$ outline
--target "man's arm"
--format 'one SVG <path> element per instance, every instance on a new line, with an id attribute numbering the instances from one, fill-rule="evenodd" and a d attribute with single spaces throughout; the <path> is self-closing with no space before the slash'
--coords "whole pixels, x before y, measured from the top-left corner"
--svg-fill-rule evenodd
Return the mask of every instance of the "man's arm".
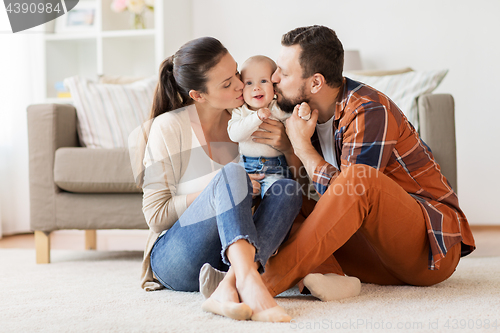
<path id="1" fill-rule="evenodd" d="M 318 117 L 318 110 L 313 111 L 309 120 L 301 119 L 298 114 L 298 108 L 296 107 L 292 115 L 286 122 L 286 130 L 292 144 L 294 153 L 300 160 L 309 176 L 312 180 L 318 194 L 322 195 L 326 190 L 331 179 L 338 176 L 339 170 L 334 167 L 323 159 L 323 157 L 316 151 L 311 142 L 311 138 L 315 130 Z"/>
<path id="2" fill-rule="evenodd" d="M 303 164 L 299 157 L 296 156 L 293 152 L 293 150 L 288 151 L 290 152 L 284 153 L 285 157 L 291 173 L 295 180 L 300 184 L 301 188 L 306 189 L 309 184 L 309 181 L 305 172 L 303 172 L 304 168 Z"/>

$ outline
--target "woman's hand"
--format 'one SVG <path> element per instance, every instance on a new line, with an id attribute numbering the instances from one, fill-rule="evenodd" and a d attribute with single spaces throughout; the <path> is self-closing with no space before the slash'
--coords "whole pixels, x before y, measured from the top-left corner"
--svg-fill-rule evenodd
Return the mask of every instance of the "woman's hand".
<path id="1" fill-rule="evenodd" d="M 261 173 L 263 174 L 254 173 L 256 174 L 248 174 L 249 177 L 252 183 L 253 189 L 253 197 L 255 197 L 259 195 L 261 190 L 261 184 L 256 180 L 260 180 L 264 178 L 265 176 L 265 174 Z"/>
<path id="2" fill-rule="evenodd" d="M 278 150 L 285 154 L 293 153 L 292 146 L 288 137 L 284 126 L 282 122 L 276 120 L 270 119 L 265 119 L 259 128 L 265 131 L 255 131 L 252 135 L 254 142 L 267 144 L 273 148 Z"/>

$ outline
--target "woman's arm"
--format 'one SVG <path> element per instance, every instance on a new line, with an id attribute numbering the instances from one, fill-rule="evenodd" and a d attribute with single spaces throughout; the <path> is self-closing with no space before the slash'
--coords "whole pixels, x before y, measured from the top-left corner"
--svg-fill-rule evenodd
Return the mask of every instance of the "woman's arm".
<path id="1" fill-rule="evenodd" d="M 181 149 L 180 145 L 181 139 L 181 132 L 180 124 L 173 119 L 166 119 L 163 117 L 159 123 L 155 120 L 150 131 L 144 157 L 145 172 L 144 176 L 143 193 L 143 212 L 148 226 L 155 232 L 161 232 L 171 227 L 187 208 L 187 195 L 176 195 L 177 189 L 177 185 L 181 172 Z"/>

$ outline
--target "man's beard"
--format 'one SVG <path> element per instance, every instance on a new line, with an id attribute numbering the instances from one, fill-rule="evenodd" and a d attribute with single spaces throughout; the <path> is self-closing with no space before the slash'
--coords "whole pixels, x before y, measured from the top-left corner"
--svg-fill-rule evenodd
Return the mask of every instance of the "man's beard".
<path id="1" fill-rule="evenodd" d="M 281 110 L 287 113 L 293 113 L 294 108 L 297 104 L 301 104 L 303 102 L 309 103 L 309 98 L 306 97 L 305 90 L 305 84 L 303 84 L 300 93 L 298 97 L 291 99 L 285 97 L 280 89 L 275 85 L 275 91 L 281 95 L 281 100 L 277 99 L 277 103 Z"/>

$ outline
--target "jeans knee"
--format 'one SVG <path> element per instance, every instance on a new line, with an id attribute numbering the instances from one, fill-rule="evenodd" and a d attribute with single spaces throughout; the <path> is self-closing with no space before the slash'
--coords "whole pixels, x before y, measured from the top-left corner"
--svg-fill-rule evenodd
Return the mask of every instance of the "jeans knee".
<path id="1" fill-rule="evenodd" d="M 227 175 L 227 181 L 231 183 L 238 182 L 250 182 L 247 172 L 246 172 L 244 167 L 237 163 L 235 163 L 231 162 L 231 163 L 226 164 L 221 171 L 226 175 Z"/>
<path id="2" fill-rule="evenodd" d="M 246 172 L 243 166 L 238 163 L 231 162 L 227 164 L 222 168 L 228 173 L 237 173 Z"/>

